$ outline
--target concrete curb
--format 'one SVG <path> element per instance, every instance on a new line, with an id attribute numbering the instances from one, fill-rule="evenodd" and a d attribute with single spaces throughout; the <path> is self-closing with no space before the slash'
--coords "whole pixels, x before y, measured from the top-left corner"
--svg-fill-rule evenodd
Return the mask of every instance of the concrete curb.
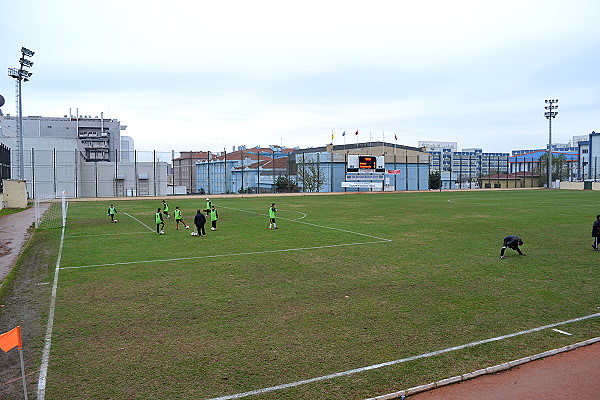
<path id="1" fill-rule="evenodd" d="M 396 392 L 369 398 L 364 400 L 385 400 L 401 398 L 448 385 L 467 380 L 483 375 L 495 373 L 509 369 L 525 363 L 533 361 L 592 344 L 600 341 L 600 337 L 596 337 L 584 341 L 540 353 L 530 356 L 515 360 L 456 376 L 443 379 L 439 381 L 417 386 Z"/>

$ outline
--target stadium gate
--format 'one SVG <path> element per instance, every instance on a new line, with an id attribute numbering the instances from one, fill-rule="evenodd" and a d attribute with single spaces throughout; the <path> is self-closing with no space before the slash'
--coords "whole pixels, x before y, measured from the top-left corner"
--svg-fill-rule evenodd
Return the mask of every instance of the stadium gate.
<path id="1" fill-rule="evenodd" d="M 6 146 L 4 144 L 0 144 L 0 193 L 3 193 L 3 179 L 11 179 L 11 156 L 10 149 Z"/>

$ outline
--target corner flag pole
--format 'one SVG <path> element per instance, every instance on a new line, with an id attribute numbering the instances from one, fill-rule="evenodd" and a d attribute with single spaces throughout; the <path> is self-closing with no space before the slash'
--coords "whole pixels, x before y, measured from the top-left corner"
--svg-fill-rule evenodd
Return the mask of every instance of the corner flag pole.
<path id="1" fill-rule="evenodd" d="M 22 348 L 23 347 L 19 348 L 20 360 L 22 376 L 22 381 L 24 393 L 24 399 L 26 400 L 28 399 L 27 392 L 26 382 L 25 369 L 24 365 L 23 352 Z"/>
<path id="2" fill-rule="evenodd" d="M 9 351 L 15 347 L 18 347 L 20 358 L 24 396 L 25 400 L 27 400 L 27 392 L 25 372 L 24 362 L 22 348 L 22 339 L 21 335 L 20 326 L 17 326 L 10 331 L 2 334 L 0 334 L 0 348 L 5 352 Z"/>

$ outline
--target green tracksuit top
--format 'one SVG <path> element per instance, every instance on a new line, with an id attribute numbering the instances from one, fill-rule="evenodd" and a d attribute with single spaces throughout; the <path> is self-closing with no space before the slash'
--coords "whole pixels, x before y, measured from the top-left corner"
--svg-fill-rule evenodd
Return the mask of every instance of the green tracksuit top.
<path id="1" fill-rule="evenodd" d="M 269 217 L 273 219 L 275 218 L 275 215 L 276 209 L 273 207 L 272 206 L 269 210 Z"/>
<path id="2" fill-rule="evenodd" d="M 211 209 L 211 203 L 212 202 L 208 201 L 206 203 L 206 208 L 204 209 L 209 210 Z"/>
<path id="3" fill-rule="evenodd" d="M 174 213 L 175 219 L 181 219 L 181 210 L 176 209 Z"/>
<path id="4" fill-rule="evenodd" d="M 210 215 L 211 213 L 211 221 L 216 221 L 218 218 L 218 214 L 216 208 L 215 210 L 211 210 Z"/>
<path id="5" fill-rule="evenodd" d="M 164 212 L 168 212 L 169 210 L 168 205 L 165 203 L 163 203 L 163 210 Z"/>
<path id="6" fill-rule="evenodd" d="M 162 223 L 162 217 L 160 212 L 158 212 L 155 214 L 155 218 L 156 224 L 158 224 Z"/>
<path id="7" fill-rule="evenodd" d="M 111 206 L 110 208 L 109 206 L 109 213 L 110 215 L 114 215 L 116 211 L 115 207 Z"/>

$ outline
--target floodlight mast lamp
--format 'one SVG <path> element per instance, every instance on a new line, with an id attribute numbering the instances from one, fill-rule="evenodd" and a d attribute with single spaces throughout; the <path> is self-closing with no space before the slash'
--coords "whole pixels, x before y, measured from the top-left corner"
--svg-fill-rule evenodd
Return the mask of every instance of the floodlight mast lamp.
<path id="1" fill-rule="evenodd" d="M 548 188 L 552 188 L 552 119 L 555 118 L 558 113 L 557 111 L 552 111 L 558 108 L 558 106 L 553 104 L 558 103 L 558 99 L 554 100 L 548 100 L 548 99 L 544 102 L 549 105 L 544 108 L 549 111 L 546 111 L 544 115 L 549 121 L 549 134 L 548 157 L 547 169 L 548 183 Z"/>
<path id="2" fill-rule="evenodd" d="M 22 97 L 21 84 L 28 81 L 32 74 L 24 68 L 29 68 L 33 66 L 33 62 L 27 59 L 26 57 L 31 57 L 36 53 L 22 46 L 21 51 L 22 56 L 19 61 L 20 68 L 8 68 L 8 74 L 9 76 L 16 79 L 18 87 L 17 93 L 18 99 L 18 139 L 19 161 L 19 179 L 24 179 L 24 154 L 23 131 L 22 106 Z"/>

